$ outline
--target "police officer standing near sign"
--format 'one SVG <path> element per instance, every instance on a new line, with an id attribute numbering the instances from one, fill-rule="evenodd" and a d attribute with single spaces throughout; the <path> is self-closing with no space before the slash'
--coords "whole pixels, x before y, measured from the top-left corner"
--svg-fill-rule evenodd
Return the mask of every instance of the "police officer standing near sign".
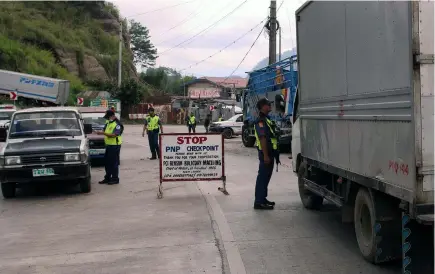
<path id="1" fill-rule="evenodd" d="M 104 139 L 106 148 L 105 155 L 105 169 L 106 173 L 104 179 L 98 183 L 103 184 L 107 184 L 111 185 L 119 183 L 119 159 L 120 147 L 122 143 L 122 126 L 117 121 L 115 114 L 112 110 L 107 110 L 104 118 L 108 120 L 104 128 L 104 131 L 97 132 L 98 135 L 104 135 Z"/>
<path id="2" fill-rule="evenodd" d="M 193 130 L 193 133 L 196 133 L 196 118 L 194 113 L 192 112 L 190 115 L 189 119 L 188 117 L 188 131 L 190 134 Z"/>
<path id="3" fill-rule="evenodd" d="M 274 159 L 278 153 L 278 143 L 276 129 L 274 123 L 270 120 L 268 115 L 271 110 L 271 103 L 266 98 L 262 98 L 257 103 L 257 107 L 259 111 L 259 117 L 255 124 L 255 132 L 256 142 L 258 149 L 259 163 L 259 167 L 255 190 L 255 196 L 254 209 L 263 209 L 267 210 L 274 209 L 275 202 L 267 201 L 268 189 L 268 185 L 272 176 L 274 165 Z"/>
<path id="4" fill-rule="evenodd" d="M 148 111 L 149 115 L 145 120 L 142 136 L 144 137 L 146 132 L 148 136 L 148 139 L 151 152 L 151 156 L 150 160 L 155 160 L 158 156 L 160 159 L 159 140 L 159 128 L 161 133 L 163 133 L 163 129 L 162 124 L 158 116 L 156 116 L 154 112 L 154 108 L 150 108 Z"/>

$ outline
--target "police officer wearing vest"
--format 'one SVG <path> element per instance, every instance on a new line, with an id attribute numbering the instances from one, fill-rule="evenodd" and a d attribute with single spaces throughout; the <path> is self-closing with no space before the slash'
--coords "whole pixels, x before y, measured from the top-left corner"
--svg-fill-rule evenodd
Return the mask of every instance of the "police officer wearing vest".
<path id="1" fill-rule="evenodd" d="M 192 130 L 194 134 L 196 131 L 196 118 L 194 114 L 195 113 L 191 113 L 190 117 L 188 119 L 188 131 L 190 134 Z"/>
<path id="2" fill-rule="evenodd" d="M 105 153 L 105 169 L 106 173 L 104 179 L 98 183 L 103 184 L 107 184 L 111 185 L 119 183 L 119 159 L 120 147 L 122 143 L 121 128 L 117 121 L 115 114 L 112 110 L 107 110 L 104 118 L 108 120 L 104 128 L 104 130 L 96 133 L 100 135 L 104 135 L 104 139 L 106 148 Z"/>
<path id="3" fill-rule="evenodd" d="M 256 183 L 254 209 L 274 209 L 275 202 L 267 201 L 268 190 L 268 186 L 272 176 L 274 165 L 274 159 L 278 153 L 278 143 L 276 130 L 274 122 L 270 120 L 268 115 L 271 110 L 271 103 L 266 98 L 262 98 L 257 103 L 257 107 L 259 111 L 259 117 L 255 123 L 255 130 L 256 144 L 258 149 L 259 163 L 259 168 Z"/>
<path id="4" fill-rule="evenodd" d="M 155 109 L 151 108 L 149 110 L 149 115 L 145 120 L 142 137 L 143 136 L 144 138 L 146 132 L 148 136 L 148 139 L 151 152 L 151 156 L 150 160 L 155 160 L 158 156 L 160 159 L 159 140 L 159 128 L 161 133 L 163 133 L 163 129 L 162 124 L 158 116 L 155 115 L 154 110 Z"/>

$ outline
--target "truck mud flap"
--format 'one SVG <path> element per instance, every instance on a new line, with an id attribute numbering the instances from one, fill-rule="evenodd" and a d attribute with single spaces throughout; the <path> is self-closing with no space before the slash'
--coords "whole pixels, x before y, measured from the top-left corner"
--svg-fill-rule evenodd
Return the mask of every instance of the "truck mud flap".
<path id="1" fill-rule="evenodd" d="M 434 242 L 433 225 L 423 225 L 414 220 L 407 214 L 403 213 L 402 216 L 402 274 L 419 274 L 434 273 Z"/>

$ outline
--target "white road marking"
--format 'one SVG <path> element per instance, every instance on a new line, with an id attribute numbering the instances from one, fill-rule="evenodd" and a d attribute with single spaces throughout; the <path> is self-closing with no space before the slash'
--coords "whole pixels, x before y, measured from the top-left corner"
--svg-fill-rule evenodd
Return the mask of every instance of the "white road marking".
<path id="1" fill-rule="evenodd" d="M 212 217 L 215 221 L 218 227 L 225 251 L 229 269 L 231 274 L 246 274 L 246 270 L 238 248 L 235 242 L 234 237 L 230 228 L 227 220 L 220 206 L 214 196 L 206 193 L 201 187 L 198 182 L 198 187 L 200 191 L 205 198 L 211 210 Z"/>

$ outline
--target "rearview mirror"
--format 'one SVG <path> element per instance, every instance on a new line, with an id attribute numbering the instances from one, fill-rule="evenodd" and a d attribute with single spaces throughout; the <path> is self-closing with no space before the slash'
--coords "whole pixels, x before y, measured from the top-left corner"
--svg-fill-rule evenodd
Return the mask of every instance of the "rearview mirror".
<path id="1" fill-rule="evenodd" d="M 85 134 L 92 134 L 93 131 L 92 124 L 84 124 L 84 130 Z"/>
<path id="2" fill-rule="evenodd" d="M 7 128 L 5 127 L 1 127 L 0 130 L 0 142 L 5 142 L 7 137 Z"/>

